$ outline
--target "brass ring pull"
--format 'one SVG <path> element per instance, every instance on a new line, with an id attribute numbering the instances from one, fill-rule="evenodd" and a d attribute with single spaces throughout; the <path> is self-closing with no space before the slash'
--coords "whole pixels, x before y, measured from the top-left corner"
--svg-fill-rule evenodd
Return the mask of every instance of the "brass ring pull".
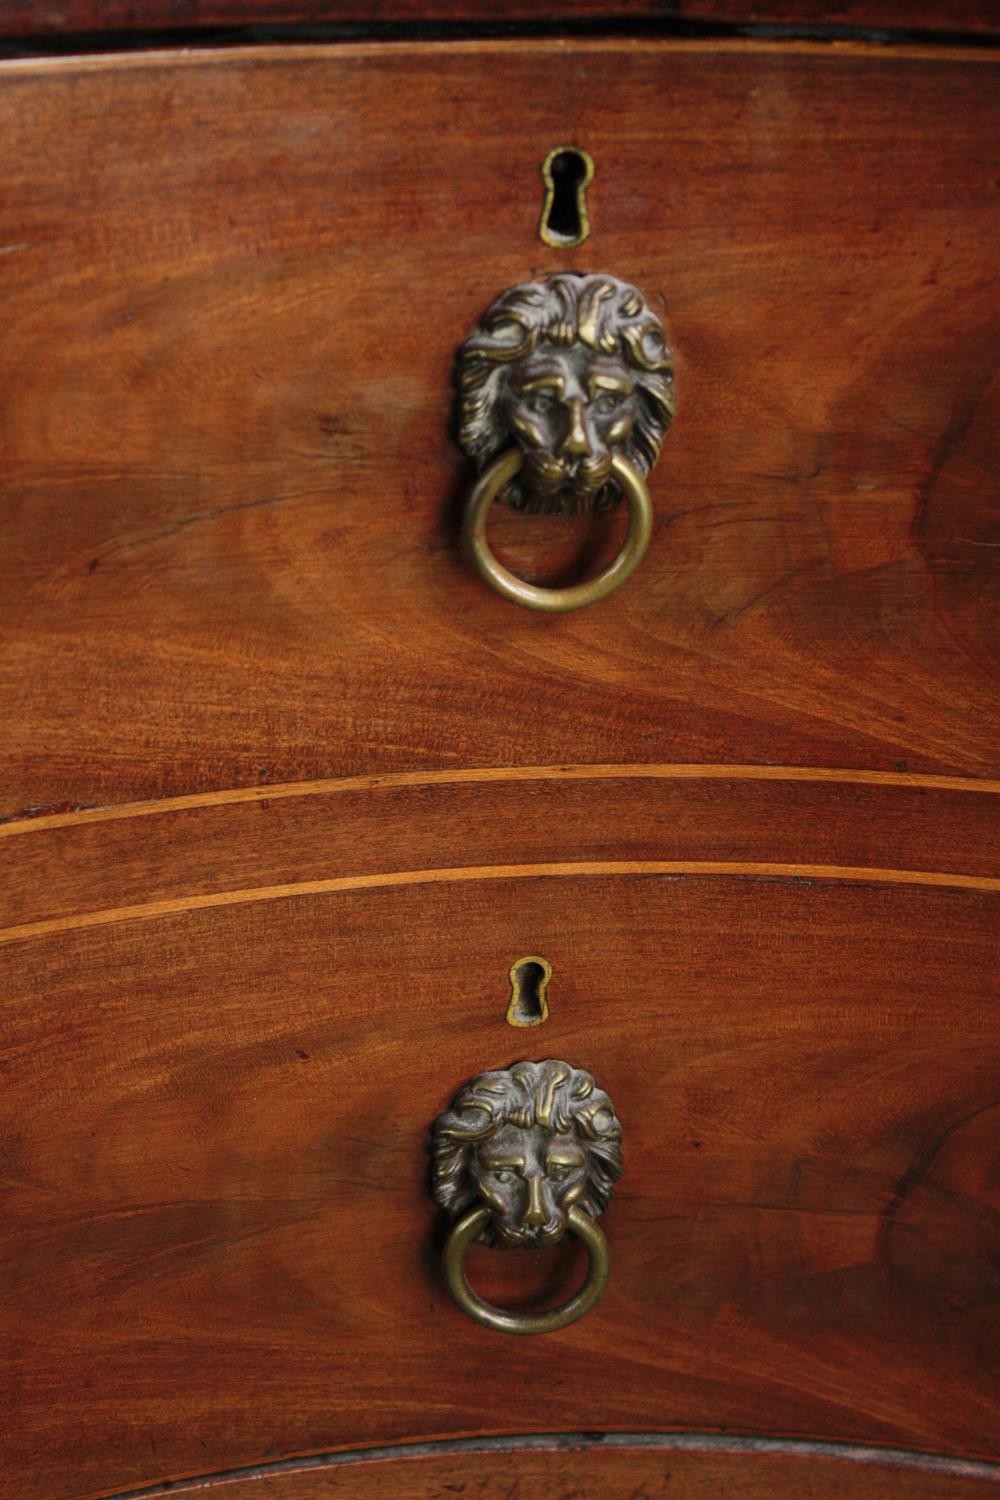
<path id="1" fill-rule="evenodd" d="M 506 1069 L 480 1074 L 461 1088 L 449 1108 L 437 1117 L 432 1132 L 432 1191 L 436 1200 L 455 1220 L 443 1252 L 445 1280 L 457 1304 L 469 1317 L 494 1330 L 516 1334 L 550 1333 L 571 1324 L 594 1306 L 604 1290 L 610 1270 L 610 1251 L 596 1220 L 604 1212 L 622 1168 L 621 1128 L 610 1099 L 588 1072 L 557 1058 L 537 1062 L 521 1061 Z M 574 1232 L 587 1246 L 591 1264 L 584 1285 L 564 1303 L 543 1313 L 507 1312 L 483 1300 L 469 1285 L 464 1266 L 466 1250 L 473 1240 L 507 1249 L 534 1249 L 559 1243 L 566 1232 Z"/>
<path id="2" fill-rule="evenodd" d="M 586 1244 L 590 1258 L 590 1270 L 584 1285 L 568 1301 L 553 1309 L 537 1314 L 522 1314 L 504 1311 L 485 1301 L 470 1287 L 464 1268 L 465 1254 L 468 1244 L 486 1228 L 491 1218 L 490 1209 L 481 1206 L 472 1209 L 454 1227 L 445 1246 L 443 1260 L 446 1278 L 455 1301 L 471 1318 L 494 1330 L 515 1334 L 535 1334 L 552 1332 L 567 1326 L 581 1317 L 592 1308 L 604 1291 L 610 1270 L 610 1251 L 600 1227 L 580 1208 L 573 1206 L 568 1211 L 568 1225 Z"/>
<path id="3" fill-rule="evenodd" d="M 551 589 L 535 585 L 517 577 L 500 563 L 491 550 L 486 535 L 489 512 L 494 501 L 521 469 L 525 456 L 521 448 L 510 449 L 493 462 L 477 482 L 471 494 L 464 518 L 464 538 L 468 552 L 479 575 L 498 593 L 510 601 L 532 609 L 553 613 L 569 612 L 602 599 L 618 587 L 632 574 L 647 550 L 652 530 L 652 505 L 646 484 L 635 468 L 619 452 L 612 455 L 612 471 L 624 494 L 629 510 L 629 530 L 623 547 L 610 565 L 592 579 L 570 586 Z"/>
<path id="4" fill-rule="evenodd" d="M 465 546 L 478 575 L 506 600 L 534 610 L 561 614 L 601 600 L 627 579 L 641 561 L 650 540 L 653 516 L 645 478 L 655 463 L 676 409 L 673 360 L 660 319 L 636 286 L 604 273 L 557 272 L 543 279 L 510 287 L 494 301 L 459 351 L 455 372 L 458 443 L 480 476 L 468 500 L 464 521 Z M 624 499 L 629 509 L 629 530 L 621 551 L 607 568 L 592 579 L 568 587 L 547 589 L 518 578 L 496 559 L 486 537 L 488 514 L 495 499 L 532 515 L 579 514 L 609 510 Z"/>

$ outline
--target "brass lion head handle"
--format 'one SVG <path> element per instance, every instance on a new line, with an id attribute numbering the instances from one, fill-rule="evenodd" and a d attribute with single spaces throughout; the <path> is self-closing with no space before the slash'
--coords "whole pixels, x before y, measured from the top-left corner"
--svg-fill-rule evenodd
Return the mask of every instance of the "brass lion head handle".
<path id="1" fill-rule="evenodd" d="M 480 474 L 467 506 L 464 528 L 467 547 L 479 574 L 506 598 L 535 609 L 564 612 L 601 598 L 624 581 L 642 559 L 652 528 L 651 504 L 645 482 L 676 410 L 672 357 L 660 322 L 636 287 L 606 274 L 559 273 L 508 289 L 492 305 L 459 353 L 455 377 L 459 399 L 459 443 Z M 489 508 L 497 498 L 532 514 L 573 513 L 611 508 L 624 497 L 630 508 L 630 533 L 618 558 L 597 578 L 565 589 L 543 589 L 516 578 L 496 560 L 485 537 Z"/>
<path id="2" fill-rule="evenodd" d="M 470 1316 L 492 1328 L 520 1334 L 552 1331 L 576 1320 L 594 1304 L 604 1289 L 611 1263 L 607 1244 L 596 1221 L 607 1205 L 622 1168 L 621 1129 L 608 1096 L 598 1088 L 590 1074 L 563 1061 L 520 1062 L 506 1070 L 481 1074 L 461 1089 L 449 1110 L 438 1116 L 433 1128 L 433 1193 L 437 1202 L 457 1218 L 444 1251 L 445 1274 L 455 1300 Z M 483 1301 L 470 1287 L 463 1268 L 466 1248 L 474 1238 L 502 1248 L 535 1248 L 559 1242 L 570 1228 L 587 1243 L 591 1264 L 587 1282 L 571 1300 L 549 1312 L 535 1315 L 508 1313 Z"/>

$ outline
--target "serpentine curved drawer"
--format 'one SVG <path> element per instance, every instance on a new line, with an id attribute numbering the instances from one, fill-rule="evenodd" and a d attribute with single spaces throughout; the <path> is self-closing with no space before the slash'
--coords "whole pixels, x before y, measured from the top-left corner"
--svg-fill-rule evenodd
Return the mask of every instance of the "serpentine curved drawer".
<path id="1" fill-rule="evenodd" d="M 0 63 L 0 287 L 4 291 L 0 711 L 0 1473 L 13 1500 L 212 1494 L 307 1500 L 333 1495 L 538 1494 L 977 1497 L 999 1472 L 996 1339 L 998 745 L 990 487 L 996 468 L 996 65 L 983 48 L 624 39 L 239 47 Z M 613 595 L 570 616 L 532 616 L 487 590 L 461 555 L 460 510 L 472 478 L 454 437 L 454 356 L 502 290 L 554 271 L 597 270 L 641 288 L 676 354 L 677 417 L 646 496 L 632 475 L 636 569 Z M 447 1292 L 439 1260 L 449 1229 L 430 1194 L 429 1129 L 470 1078 L 556 1058 L 599 1080 L 620 1120 L 625 1169 L 591 1239 L 600 1301 L 560 1331 L 515 1339 L 466 1317 Z M 616 554 L 623 515 L 533 516 L 494 505 L 488 549 L 517 576 L 550 587 Z M 461 1264 L 487 1307 L 561 1305 L 586 1259 L 574 1238 L 510 1255 L 471 1243 Z M 590 155 L 589 240 L 570 249 L 539 240 L 543 163 L 569 142 Z"/>
<path id="2" fill-rule="evenodd" d="M 17 919 L 0 933 L 6 1054 L 3 1314 L 15 1378 L 4 1385 L 4 1468 L 25 1500 L 76 1500 L 297 1455 L 485 1433 L 710 1431 L 995 1459 L 997 1387 L 986 1356 L 997 1226 L 989 1171 L 1000 1099 L 993 986 L 999 865 L 982 836 L 997 798 L 979 784 L 901 776 L 611 767 L 501 775 L 404 775 L 377 786 L 335 782 L 62 815 L 5 826 L 0 842 Z M 607 1292 L 581 1323 L 525 1344 L 472 1324 L 447 1298 L 435 1257 L 441 1228 L 427 1190 L 427 1128 L 465 1077 L 525 1057 L 569 1056 L 608 1089 L 625 1128 L 627 1168 L 603 1221 L 614 1263 Z M 479 1291 L 508 1304 L 577 1275 L 579 1253 L 569 1241 L 557 1250 L 505 1256 L 474 1246 L 469 1261 Z M 526 952 L 550 962 L 549 1019 L 531 1030 L 508 1025 L 509 967 Z M 346 1481 L 342 1472 L 268 1478 L 277 1495 L 318 1495 Z M 736 1452 L 711 1461 L 749 1476 L 770 1464 Z M 649 1455 L 621 1452 L 608 1473 L 642 1471 Z M 932 1476 L 944 1495 L 967 1479 L 951 1470 Z"/>
<path id="3" fill-rule="evenodd" d="M 1000 131 L 995 55 L 947 48 L 583 41 L 278 47 L 15 62 L 0 65 L 0 204 L 5 483 L 0 571 L 1 815 L 319 777 L 444 766 L 728 760 L 996 776 L 993 483 L 997 460 L 994 142 Z M 634 281 L 664 317 L 677 360 L 678 415 L 651 483 L 655 529 L 642 565 L 617 594 L 562 621 L 536 620 L 489 592 L 461 558 L 456 514 L 471 473 L 453 439 L 453 364 L 462 341 L 500 291 L 530 276 L 583 266 Z M 496 505 L 491 544 L 518 576 L 551 582 L 617 548 L 624 517 L 529 517 Z M 565 250 L 538 241 L 542 163 L 571 125 L 594 162 L 589 240 Z"/>

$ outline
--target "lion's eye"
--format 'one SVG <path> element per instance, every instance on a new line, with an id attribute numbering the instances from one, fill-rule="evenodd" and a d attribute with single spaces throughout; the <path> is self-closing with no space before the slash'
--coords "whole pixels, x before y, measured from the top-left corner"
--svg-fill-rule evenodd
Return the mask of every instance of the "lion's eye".
<path id="1" fill-rule="evenodd" d="M 557 1182 L 564 1181 L 569 1175 L 571 1169 L 565 1165 L 554 1165 L 549 1168 L 548 1175 L 551 1179 Z"/>
<path id="2" fill-rule="evenodd" d="M 506 1169 L 495 1169 L 493 1175 L 498 1182 L 507 1183 L 513 1180 L 513 1172 Z"/>
<path id="3" fill-rule="evenodd" d="M 605 392 L 598 397 L 594 403 L 594 407 L 598 412 L 606 414 L 615 411 L 620 405 L 623 398 L 619 393 Z"/>
<path id="4" fill-rule="evenodd" d="M 531 411 L 541 414 L 551 411 L 553 406 L 553 397 L 549 394 L 542 391 L 531 396 L 527 403 Z"/>

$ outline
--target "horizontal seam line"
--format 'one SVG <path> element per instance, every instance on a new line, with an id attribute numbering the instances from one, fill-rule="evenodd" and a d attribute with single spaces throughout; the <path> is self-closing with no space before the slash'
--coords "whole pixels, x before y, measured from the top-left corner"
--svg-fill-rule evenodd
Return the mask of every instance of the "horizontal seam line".
<path id="1" fill-rule="evenodd" d="M 505 866 L 445 867 L 349 876 L 161 899 L 132 906 L 109 908 L 0 929 L 0 944 L 85 928 L 287 898 L 409 886 L 509 879 L 628 876 L 690 875 L 915 885 L 1000 892 L 1000 878 L 945 872 L 825 865 L 684 860 L 680 861 L 606 861 L 560 862 Z"/>

